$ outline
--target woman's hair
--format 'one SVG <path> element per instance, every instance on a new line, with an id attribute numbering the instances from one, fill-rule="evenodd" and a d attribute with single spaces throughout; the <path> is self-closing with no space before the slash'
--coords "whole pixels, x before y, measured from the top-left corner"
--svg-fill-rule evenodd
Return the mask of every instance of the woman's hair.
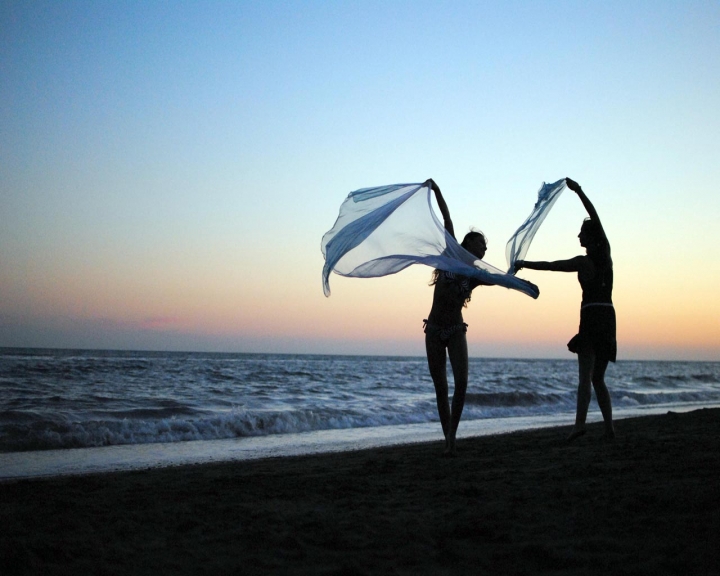
<path id="1" fill-rule="evenodd" d="M 581 230 L 586 232 L 587 234 L 593 242 L 598 242 L 602 241 L 604 236 L 600 227 L 596 222 L 590 218 L 586 218 L 583 222 L 581 226 Z"/>

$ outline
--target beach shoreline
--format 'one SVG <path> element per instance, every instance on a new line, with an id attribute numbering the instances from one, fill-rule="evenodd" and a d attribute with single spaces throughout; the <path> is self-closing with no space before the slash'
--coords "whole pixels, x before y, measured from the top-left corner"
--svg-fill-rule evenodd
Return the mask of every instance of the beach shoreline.
<path id="1" fill-rule="evenodd" d="M 230 439 L 177 442 L 110 445 L 108 446 L 13 452 L 0 452 L 0 483 L 22 479 L 106 473 L 200 464 L 204 464 L 363 450 L 439 441 L 443 440 L 438 422 L 376 427 L 319 430 L 302 433 L 274 434 Z M 570 431 L 574 417 L 570 412 L 551 415 L 527 416 L 471 420 L 463 420 L 457 437 L 464 438 L 503 434 L 524 430 L 566 426 Z M 720 408 L 716 405 L 697 406 L 681 404 L 649 407 L 638 410 L 619 409 L 614 411 L 615 420 L 669 412 L 685 412 L 703 408 Z M 590 410 L 587 423 L 602 421 L 599 411 Z"/>
<path id="2" fill-rule="evenodd" d="M 233 574 L 709 574 L 720 570 L 717 543 L 720 539 L 720 448 L 720 408 L 618 420 L 616 442 L 602 442 L 602 423 L 590 424 L 587 435 L 568 445 L 564 440 L 566 426 L 460 439 L 458 459 L 443 458 L 439 441 L 354 451 L 75 476 L 18 480 L 0 484 L 0 519 L 4 528 L 0 537 L 0 571 L 4 574 L 124 573 Z"/>

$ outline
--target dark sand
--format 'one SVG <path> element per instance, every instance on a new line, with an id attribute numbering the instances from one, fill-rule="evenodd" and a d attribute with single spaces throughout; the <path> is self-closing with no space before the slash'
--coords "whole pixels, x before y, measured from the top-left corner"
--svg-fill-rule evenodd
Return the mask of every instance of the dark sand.
<path id="1" fill-rule="evenodd" d="M 617 421 L 618 439 L 613 443 L 602 442 L 602 424 L 590 425 L 588 434 L 569 446 L 564 440 L 568 427 L 460 440 L 458 459 L 442 459 L 440 443 L 394 447 L 367 451 L 74 477 L 15 481 L 0 485 L 0 574 L 350 574 L 629 574 L 719 574 L 720 567 L 720 408 Z"/>

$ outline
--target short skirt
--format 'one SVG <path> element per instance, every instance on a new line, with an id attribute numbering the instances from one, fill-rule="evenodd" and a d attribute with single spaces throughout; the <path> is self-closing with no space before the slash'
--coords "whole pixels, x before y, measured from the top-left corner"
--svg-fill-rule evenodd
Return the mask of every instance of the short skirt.
<path id="1" fill-rule="evenodd" d="M 614 307 L 610 306 L 598 305 L 600 306 L 587 306 L 581 309 L 579 332 L 568 343 L 568 349 L 574 353 L 589 351 L 595 352 L 596 358 L 615 362 L 617 354 L 616 327 L 616 317 Z"/>

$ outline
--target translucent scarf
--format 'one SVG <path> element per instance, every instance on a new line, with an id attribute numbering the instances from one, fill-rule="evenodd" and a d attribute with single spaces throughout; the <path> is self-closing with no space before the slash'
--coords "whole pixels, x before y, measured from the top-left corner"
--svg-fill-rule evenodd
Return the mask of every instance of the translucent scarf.
<path id="1" fill-rule="evenodd" d="M 422 184 L 397 184 L 388 186 L 361 189 L 351 193 L 341 205 L 339 215 L 332 229 L 323 236 L 321 246 L 325 261 L 322 275 L 323 289 L 326 296 L 330 295 L 329 278 L 331 271 L 346 277 L 370 278 L 394 274 L 415 263 L 473 278 L 487 284 L 496 285 L 520 291 L 534 298 L 538 297 L 539 291 L 535 285 L 504 272 L 479 259 L 461 246 L 446 230 L 433 211 L 431 201 L 433 193 L 430 186 Z"/>
<path id="2" fill-rule="evenodd" d="M 513 270 L 516 260 L 524 260 L 535 234 L 550 210 L 562 192 L 566 187 L 566 182 L 564 178 L 556 182 L 550 184 L 544 183 L 538 193 L 538 199 L 530 215 L 515 233 L 511 237 L 506 246 L 506 257 L 508 265 L 508 273 L 513 274 Z"/>

